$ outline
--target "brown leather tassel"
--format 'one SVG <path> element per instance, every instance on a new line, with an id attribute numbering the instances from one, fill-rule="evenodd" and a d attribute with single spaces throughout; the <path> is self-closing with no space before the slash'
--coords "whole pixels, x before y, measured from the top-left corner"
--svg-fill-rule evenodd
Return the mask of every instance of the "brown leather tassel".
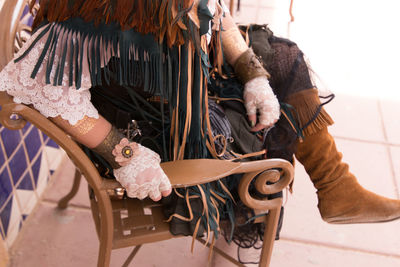
<path id="1" fill-rule="evenodd" d="M 181 12 L 189 12 L 195 0 L 167 0 L 163 1 L 137 0 L 128 0 L 124 1 L 110 0 L 40 0 L 40 7 L 35 17 L 33 27 L 36 28 L 45 18 L 50 22 L 61 22 L 73 17 L 79 17 L 87 21 L 93 22 L 97 25 L 103 22 L 107 23 L 117 22 L 124 31 L 133 28 L 137 31 L 144 34 L 150 33 L 155 35 L 158 41 L 162 42 L 166 36 L 169 47 L 175 45 L 183 45 L 185 41 L 182 31 L 187 29 L 180 16 L 174 24 L 174 17 L 169 15 L 169 9 L 173 9 L 177 15 L 177 10 L 184 10 Z M 31 4 L 31 11 L 33 12 L 33 4 Z"/>
<path id="2" fill-rule="evenodd" d="M 108 1 L 100 0 L 91 0 L 89 1 L 85 1 L 82 6 L 79 10 L 79 14 L 77 14 L 78 16 L 83 18 L 86 21 L 94 21 L 95 24 L 99 24 L 103 18 L 104 17 L 100 15 L 106 12 L 104 12 L 104 11 L 107 6 Z M 106 13 L 106 18 L 110 15 Z M 75 14 L 71 14 L 72 17 Z"/>
<path id="3" fill-rule="evenodd" d="M 188 73 L 187 77 L 188 77 L 187 87 L 186 92 L 187 90 L 186 107 L 186 118 L 181 142 L 179 151 L 178 156 L 178 160 L 183 160 L 185 155 L 184 156 L 187 139 L 187 138 L 191 124 L 192 110 L 192 95 L 191 90 L 192 92 L 193 82 L 192 77 L 193 67 L 192 63 L 193 63 L 194 52 L 191 47 L 192 46 L 188 46 Z"/>
<path id="4" fill-rule="evenodd" d="M 119 21 L 121 26 L 123 30 L 128 28 L 128 21 L 131 19 L 129 18 L 132 13 L 132 9 L 134 6 L 132 2 L 130 1 L 117 1 L 116 4 L 114 12 L 112 18 L 113 21 Z M 142 10 L 140 9 L 136 11 L 138 11 Z M 139 12 L 136 12 L 135 16 L 136 14 Z"/>

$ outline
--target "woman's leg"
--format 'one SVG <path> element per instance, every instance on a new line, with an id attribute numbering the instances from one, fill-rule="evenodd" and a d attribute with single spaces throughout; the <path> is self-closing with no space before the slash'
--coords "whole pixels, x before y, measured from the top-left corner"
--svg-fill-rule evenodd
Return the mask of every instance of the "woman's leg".
<path id="1" fill-rule="evenodd" d="M 317 190 L 318 198 L 318 208 L 323 219 L 330 223 L 368 223 L 389 221 L 400 218 L 400 201 L 379 196 L 365 189 L 359 185 L 354 175 L 350 172 L 347 164 L 342 161 L 342 154 L 337 151 L 334 139 L 329 133 L 327 127 L 333 122 L 327 113 L 323 110 L 317 90 L 313 88 L 306 63 L 301 52 L 295 44 L 287 40 L 272 37 L 271 42 L 274 53 L 274 57 L 268 68 L 272 78 L 271 84 L 280 100 L 289 104 L 297 111 L 298 124 L 303 127 L 310 124 L 303 129 L 304 138 L 298 139 L 295 156 L 304 166 Z"/>

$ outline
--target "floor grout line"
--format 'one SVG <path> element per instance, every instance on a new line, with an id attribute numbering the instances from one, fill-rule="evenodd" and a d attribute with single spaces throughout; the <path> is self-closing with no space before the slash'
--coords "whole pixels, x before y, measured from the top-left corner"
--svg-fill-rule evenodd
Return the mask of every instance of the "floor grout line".
<path id="1" fill-rule="evenodd" d="M 349 247 L 340 245 L 321 242 L 311 240 L 307 240 L 298 238 L 289 238 L 281 237 L 280 240 L 290 242 L 301 244 L 311 245 L 318 246 L 322 246 L 328 248 L 332 248 L 345 251 L 350 251 L 368 254 L 389 257 L 393 258 L 400 259 L 400 255 L 392 254 L 378 251 L 374 251 L 366 249 L 359 248 L 353 247 Z"/>
<path id="2" fill-rule="evenodd" d="M 77 204 L 71 203 L 63 210 L 69 209 L 82 210 L 91 210 L 90 206 L 86 206 L 81 204 Z M 57 206 L 58 205 L 58 201 L 46 199 L 42 199 L 42 203 L 45 203 L 47 205 L 53 205 Z M 62 210 L 64 209 L 59 209 Z"/>
<path id="3" fill-rule="evenodd" d="M 387 154 L 389 158 L 390 171 L 392 175 L 392 180 L 394 187 L 395 193 L 398 199 L 400 199 L 399 186 L 397 182 L 394 164 L 393 163 L 392 153 L 391 152 L 390 145 L 387 145 L 385 146 Z M 382 130 L 384 137 L 386 143 L 388 143 L 388 137 L 386 129 L 385 124 L 382 107 L 381 105 L 381 101 L 379 98 L 377 102 L 379 115 L 380 117 Z"/>
<path id="4" fill-rule="evenodd" d="M 352 137 L 349 137 L 337 135 L 333 135 L 333 136 L 335 139 L 339 139 L 349 141 L 353 141 L 363 143 L 375 144 L 389 146 L 396 147 L 400 147 L 400 144 L 388 142 L 388 141 L 377 141 L 372 140 L 360 139 Z"/>

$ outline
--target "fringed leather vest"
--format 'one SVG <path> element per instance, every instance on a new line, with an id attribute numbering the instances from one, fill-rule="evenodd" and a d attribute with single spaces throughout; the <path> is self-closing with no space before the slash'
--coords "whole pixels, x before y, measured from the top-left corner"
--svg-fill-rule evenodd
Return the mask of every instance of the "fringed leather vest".
<path id="1" fill-rule="evenodd" d="M 161 97 L 161 103 L 169 102 L 169 118 L 161 118 L 169 124 L 169 136 L 164 136 L 164 143 L 168 143 L 170 160 L 216 156 L 209 120 L 207 90 L 209 71 L 213 69 L 221 69 L 223 59 L 219 33 L 219 29 L 213 33 L 213 37 L 209 45 L 206 36 L 212 21 L 219 20 L 212 16 L 207 6 L 208 0 L 128 0 L 124 1 L 108 0 L 40 0 L 40 8 L 35 17 L 34 26 L 37 31 L 41 31 L 36 40 L 46 37 L 47 41 L 31 76 L 35 77 L 41 66 L 46 68 L 46 83 L 61 86 L 63 75 L 67 72 L 70 86 L 75 85 L 79 90 L 83 71 L 89 71 L 92 86 L 108 84 L 111 79 L 120 85 L 130 87 L 142 87 L 144 92 Z M 44 58 L 50 58 L 50 64 L 42 65 Z M 211 64 L 209 58 L 211 52 L 216 60 Z M 29 49 L 16 62 L 29 53 Z M 56 54 L 62 59 L 54 61 Z M 159 106 L 164 115 L 163 105 Z M 51 76 L 52 70 L 56 75 Z M 115 58 L 119 60 L 109 60 Z"/>

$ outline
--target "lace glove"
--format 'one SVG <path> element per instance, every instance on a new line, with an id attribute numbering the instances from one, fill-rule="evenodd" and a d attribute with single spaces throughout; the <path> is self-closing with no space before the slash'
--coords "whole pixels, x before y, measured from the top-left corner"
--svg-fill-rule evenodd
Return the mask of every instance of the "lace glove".
<path id="1" fill-rule="evenodd" d="M 168 196 L 171 192 L 171 186 L 169 181 L 162 169 L 160 165 L 161 160 L 159 155 L 153 151 L 135 142 L 131 142 L 126 138 L 113 126 L 106 138 L 96 147 L 92 150 L 102 156 L 107 162 L 111 164 L 116 179 L 125 189 L 129 197 L 143 199 L 148 196 L 155 201 L 161 200 L 161 196 Z"/>
<path id="2" fill-rule="evenodd" d="M 254 78 L 246 83 L 244 89 L 244 100 L 247 114 L 252 125 L 252 131 L 258 131 L 264 128 L 270 127 L 279 119 L 280 115 L 280 105 L 269 84 L 269 82 L 266 76 L 260 76 L 255 78 Z M 259 118 L 257 126 L 256 124 L 256 119 L 257 109 L 259 112 Z"/>
<path id="3" fill-rule="evenodd" d="M 122 167 L 114 170 L 114 175 L 116 179 L 126 190 L 128 196 L 132 198 L 144 199 L 148 196 L 155 201 L 159 201 L 162 196 L 168 196 L 172 191 L 170 182 L 160 165 L 161 160 L 159 155 L 153 151 L 136 143 L 130 142 L 125 138 L 114 148 L 113 153 L 115 159 Z M 133 154 L 129 157 L 123 155 L 128 153 L 132 153 Z"/>

